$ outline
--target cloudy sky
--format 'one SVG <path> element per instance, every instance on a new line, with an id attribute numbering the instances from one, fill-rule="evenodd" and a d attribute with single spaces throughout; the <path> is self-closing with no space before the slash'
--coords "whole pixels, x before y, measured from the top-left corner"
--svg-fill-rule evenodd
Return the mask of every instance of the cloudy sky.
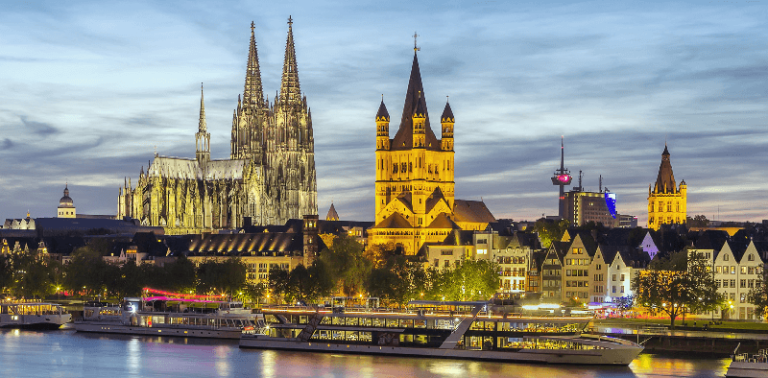
<path id="1" fill-rule="evenodd" d="M 373 220 L 375 115 L 382 93 L 393 119 L 399 119 L 411 66 L 414 30 L 418 32 L 419 56 L 426 96 L 434 125 L 448 95 L 456 118 L 456 197 L 483 200 L 498 218 L 531 219 L 557 213 L 557 190 L 548 179 L 559 164 L 560 135 L 566 136 L 566 165 L 576 177 L 582 169 L 586 190 L 597 190 L 599 174 L 605 186 L 618 195 L 618 211 L 646 221 L 647 186 L 655 180 L 666 139 L 677 181 L 685 179 L 689 187 L 688 213 L 729 220 L 768 220 L 768 187 L 764 172 L 768 158 L 768 6 L 764 1 L 618 3 L 613 1 L 569 2 L 513 1 L 318 1 L 283 1 L 199 2 L 5 1 L 0 12 L 0 218 L 19 218 L 29 209 L 34 217 L 52 217 L 66 181 L 80 214 L 115 214 L 118 190 L 127 175 L 135 182 L 140 170 L 155 154 L 194 157 L 200 82 L 205 82 L 206 111 L 214 158 L 228 158 L 232 111 L 243 88 L 250 26 L 254 20 L 265 92 L 272 98 L 279 87 L 288 16 L 292 14 L 301 84 L 313 113 L 320 212 L 323 216 L 332 200 L 343 220 Z"/>

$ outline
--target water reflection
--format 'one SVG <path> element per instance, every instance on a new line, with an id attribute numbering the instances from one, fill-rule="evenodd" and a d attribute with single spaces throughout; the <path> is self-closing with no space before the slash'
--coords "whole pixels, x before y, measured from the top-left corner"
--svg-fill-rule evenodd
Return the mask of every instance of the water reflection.
<path id="1" fill-rule="evenodd" d="M 676 358 L 645 354 L 641 355 L 628 367 L 557 366 L 553 365 L 470 361 L 460 360 L 313 353 L 257 350 L 239 350 L 237 341 L 113 335 L 82 334 L 71 331 L 36 332 L 21 330 L 0 330 L 0 377 L 127 377 L 181 377 L 188 378 L 245 376 L 270 378 L 293 377 L 397 377 L 443 377 L 448 378 L 465 377 L 536 378 L 561 377 L 612 377 L 620 378 L 643 377 L 722 377 L 729 363 L 728 359 L 704 359 Z"/>

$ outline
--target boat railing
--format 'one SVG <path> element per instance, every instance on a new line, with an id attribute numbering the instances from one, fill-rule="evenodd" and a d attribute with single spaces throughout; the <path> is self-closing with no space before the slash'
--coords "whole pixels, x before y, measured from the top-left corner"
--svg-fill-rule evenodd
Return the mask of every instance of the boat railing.
<path id="1" fill-rule="evenodd" d="M 751 355 L 747 353 L 742 353 L 733 355 L 733 361 L 736 362 L 761 363 L 768 363 L 768 349 L 760 349 L 757 354 Z"/>

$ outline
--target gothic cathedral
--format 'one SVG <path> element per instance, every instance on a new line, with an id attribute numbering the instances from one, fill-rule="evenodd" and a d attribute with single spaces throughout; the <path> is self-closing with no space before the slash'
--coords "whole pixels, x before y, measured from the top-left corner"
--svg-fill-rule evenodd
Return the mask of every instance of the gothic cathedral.
<path id="1" fill-rule="evenodd" d="M 648 227 L 657 231 L 663 224 L 685 224 L 687 216 L 687 185 L 684 179 L 677 188 L 676 183 L 672 169 L 670 159 L 670 154 L 665 143 L 665 148 L 662 154 L 662 158 L 656 182 L 652 189 L 649 184 L 648 207 Z"/>
<path id="2" fill-rule="evenodd" d="M 389 137 L 390 116 L 382 98 L 381 103 L 375 118 L 377 134 L 376 141 L 375 226 L 368 230 L 370 244 L 391 244 L 402 247 L 406 254 L 416 254 L 426 243 L 441 243 L 456 229 L 483 229 L 496 220 L 481 201 L 454 200 L 454 117 L 450 105 L 446 103 L 441 118 L 441 140 L 437 138 L 431 127 L 416 52 L 415 52 L 399 129 L 393 139 Z"/>
<path id="3" fill-rule="evenodd" d="M 290 219 L 301 219 L 305 215 L 317 215 L 317 189 L 311 112 L 300 89 L 292 29 L 292 21 L 289 17 L 281 87 L 272 104 L 264 97 L 254 31 L 252 22 L 244 91 L 233 114 L 230 160 L 211 160 L 210 155 L 210 135 L 207 131 L 202 87 L 198 131 L 196 135 L 196 159 L 190 159 L 160 156 L 156 154 L 145 174 L 143 167 L 135 188 L 127 181 L 120 191 L 118 201 L 118 217 L 132 217 L 140 220 L 143 225 L 164 227 L 166 234 L 185 234 L 207 232 L 243 227 L 249 221 L 254 225 L 281 225 Z"/>

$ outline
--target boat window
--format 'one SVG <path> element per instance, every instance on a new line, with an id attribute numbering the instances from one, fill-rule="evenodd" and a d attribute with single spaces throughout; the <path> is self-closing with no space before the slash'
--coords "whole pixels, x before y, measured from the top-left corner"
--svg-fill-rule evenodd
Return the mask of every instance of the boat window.
<path id="1" fill-rule="evenodd" d="M 345 338 L 345 334 L 344 331 L 341 331 L 335 330 L 333 331 L 332 332 L 332 339 L 335 340 L 342 340 Z"/>
<path id="2" fill-rule="evenodd" d="M 324 317 L 323 317 L 320 323 L 321 324 L 326 325 L 330 325 L 332 322 L 332 317 L 326 316 Z"/>
<path id="3" fill-rule="evenodd" d="M 350 326 L 357 326 L 358 324 L 358 318 L 346 318 L 346 325 Z"/>
<path id="4" fill-rule="evenodd" d="M 400 327 L 414 328 L 413 327 L 414 321 L 412 320 L 414 319 L 400 319 Z"/>
<path id="5" fill-rule="evenodd" d="M 359 325 L 368 327 L 372 326 L 372 319 L 370 318 L 360 318 Z"/>
<path id="6" fill-rule="evenodd" d="M 386 327 L 399 327 L 399 319 L 395 318 L 387 318 L 386 321 Z"/>
<path id="7" fill-rule="evenodd" d="M 426 328 L 427 326 L 427 321 L 425 320 L 414 320 L 414 328 Z"/>
<path id="8" fill-rule="evenodd" d="M 400 343 L 413 343 L 414 341 L 414 336 L 409 334 L 400 334 L 399 340 L 400 338 Z"/>
<path id="9" fill-rule="evenodd" d="M 333 325 L 344 325 L 345 319 L 346 318 L 340 317 L 333 317 L 332 322 Z"/>
<path id="10" fill-rule="evenodd" d="M 385 319 L 383 318 L 374 318 L 373 321 L 373 326 L 376 327 L 385 327 Z"/>
<path id="11" fill-rule="evenodd" d="M 358 335 L 358 331 L 345 331 L 345 339 L 348 341 L 358 341 L 359 336 Z"/>
<path id="12" fill-rule="evenodd" d="M 429 339 L 427 335 L 415 335 L 414 340 L 415 343 L 418 344 L 427 344 Z"/>
<path id="13" fill-rule="evenodd" d="M 306 324 L 308 323 L 308 319 L 309 317 L 305 315 L 300 315 L 299 318 L 298 324 Z"/>
<path id="14" fill-rule="evenodd" d="M 372 342 L 372 333 L 370 332 L 359 332 L 359 341 L 364 342 Z"/>

